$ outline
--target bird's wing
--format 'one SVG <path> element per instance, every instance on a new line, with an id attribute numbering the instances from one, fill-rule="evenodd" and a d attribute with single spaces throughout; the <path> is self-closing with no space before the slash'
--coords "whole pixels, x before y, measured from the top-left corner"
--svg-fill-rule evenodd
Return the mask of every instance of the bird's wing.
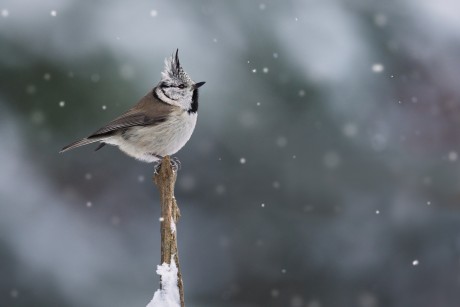
<path id="1" fill-rule="evenodd" d="M 115 131 L 135 126 L 141 126 L 154 125 L 162 122 L 166 120 L 167 116 L 155 116 L 151 117 L 141 113 L 136 114 L 127 114 L 123 115 L 116 119 L 112 121 L 89 136 L 90 138 L 103 135 L 109 132 Z"/>
<path id="2" fill-rule="evenodd" d="M 166 120 L 176 107 L 163 102 L 154 97 L 151 92 L 150 92 L 139 101 L 135 106 L 119 117 L 110 122 L 92 134 L 88 138 L 98 137 L 115 131 L 135 126 L 147 126 L 156 125 Z"/>

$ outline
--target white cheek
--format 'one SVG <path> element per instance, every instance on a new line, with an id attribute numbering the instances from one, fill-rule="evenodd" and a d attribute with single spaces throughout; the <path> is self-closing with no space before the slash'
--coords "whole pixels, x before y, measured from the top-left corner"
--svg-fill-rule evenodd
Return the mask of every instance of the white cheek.
<path id="1" fill-rule="evenodd" d="M 156 92 L 156 93 L 160 100 L 167 103 L 171 105 L 173 105 L 181 107 L 181 105 L 175 100 L 170 99 L 170 98 L 165 95 L 162 90 L 158 89 Z M 167 92 L 166 93 L 169 97 L 169 94 Z"/>
<path id="2" fill-rule="evenodd" d="M 171 105 L 174 105 L 179 107 L 187 111 L 190 107 L 192 102 L 193 92 L 187 89 L 183 90 L 181 90 L 174 88 L 168 88 L 164 89 L 157 89 L 156 93 L 161 100 Z"/>
<path id="3" fill-rule="evenodd" d="M 179 100 L 180 96 L 179 92 L 174 88 L 175 89 L 170 89 L 172 88 L 168 89 L 167 93 L 170 98 L 171 96 L 171 99 L 175 100 Z"/>

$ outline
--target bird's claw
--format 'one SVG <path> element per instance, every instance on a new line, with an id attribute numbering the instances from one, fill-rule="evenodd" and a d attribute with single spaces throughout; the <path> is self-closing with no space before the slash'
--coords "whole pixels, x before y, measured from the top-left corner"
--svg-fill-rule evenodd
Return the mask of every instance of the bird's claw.
<path id="1" fill-rule="evenodd" d="M 176 157 L 171 157 L 170 162 L 170 164 L 174 172 L 176 172 L 181 168 L 181 164 L 180 160 Z M 158 159 L 160 160 L 155 161 L 154 169 L 154 173 L 155 175 L 159 174 L 161 167 L 162 163 L 162 159 Z"/>
<path id="2" fill-rule="evenodd" d="M 156 162 L 155 160 L 154 169 L 154 175 L 158 175 L 161 168 L 161 160 L 157 160 Z"/>
<path id="3" fill-rule="evenodd" d="M 177 172 L 181 167 L 181 163 L 179 159 L 176 157 L 171 157 L 170 162 L 173 169 L 173 171 Z"/>

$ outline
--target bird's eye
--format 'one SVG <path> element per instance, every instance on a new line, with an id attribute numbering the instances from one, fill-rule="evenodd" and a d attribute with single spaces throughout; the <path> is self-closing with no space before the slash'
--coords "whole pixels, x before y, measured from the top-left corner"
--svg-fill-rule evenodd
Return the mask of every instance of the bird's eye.
<path id="1" fill-rule="evenodd" d="M 184 84 L 180 84 L 178 87 L 181 89 L 184 89 L 185 87 L 185 85 Z"/>

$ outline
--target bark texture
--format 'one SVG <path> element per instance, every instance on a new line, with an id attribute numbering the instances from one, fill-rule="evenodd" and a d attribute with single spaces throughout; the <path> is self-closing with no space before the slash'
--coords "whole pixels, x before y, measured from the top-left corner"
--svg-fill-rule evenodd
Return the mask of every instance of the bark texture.
<path id="1" fill-rule="evenodd" d="M 180 268 L 177 241 L 177 223 L 180 217 L 180 213 L 174 194 L 174 190 L 177 174 L 173 167 L 169 156 L 165 156 L 159 168 L 155 174 L 153 179 L 158 188 L 160 193 L 161 211 L 161 263 L 166 263 L 171 264 L 171 260 L 173 256 L 178 269 L 178 283 L 181 305 L 181 307 L 185 307 L 184 298 L 184 294 L 182 276 Z"/>

